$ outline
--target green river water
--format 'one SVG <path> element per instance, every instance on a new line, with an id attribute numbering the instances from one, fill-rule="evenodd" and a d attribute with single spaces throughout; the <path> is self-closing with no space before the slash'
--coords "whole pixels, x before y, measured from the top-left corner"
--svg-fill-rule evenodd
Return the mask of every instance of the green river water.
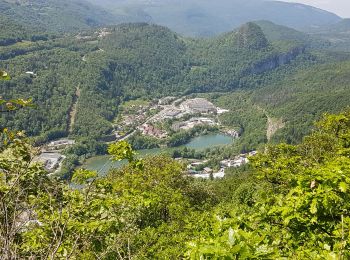
<path id="1" fill-rule="evenodd" d="M 141 158 L 143 157 L 165 153 L 169 153 L 174 149 L 178 149 L 182 147 L 186 147 L 190 149 L 201 150 L 217 146 L 221 146 L 225 145 L 232 144 L 233 140 L 232 137 L 226 135 L 220 134 L 211 134 L 197 137 L 193 139 L 187 144 L 179 147 L 173 148 L 159 148 L 143 150 L 137 151 Z M 98 171 L 100 175 L 104 175 L 112 168 L 118 168 L 126 162 L 114 162 L 110 160 L 110 156 L 105 156 L 99 156 L 93 157 L 87 160 L 83 167 L 84 168 L 90 170 Z"/>

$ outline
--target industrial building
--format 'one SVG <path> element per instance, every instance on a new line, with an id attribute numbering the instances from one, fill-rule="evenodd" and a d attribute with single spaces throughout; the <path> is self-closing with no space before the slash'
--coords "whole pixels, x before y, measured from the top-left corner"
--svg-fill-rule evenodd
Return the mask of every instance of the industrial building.
<path id="1" fill-rule="evenodd" d="M 187 111 L 185 112 L 194 113 L 215 113 L 217 112 L 217 108 L 210 102 L 203 98 L 196 98 L 194 99 L 190 99 L 183 102 L 180 106 L 181 109 Z"/>

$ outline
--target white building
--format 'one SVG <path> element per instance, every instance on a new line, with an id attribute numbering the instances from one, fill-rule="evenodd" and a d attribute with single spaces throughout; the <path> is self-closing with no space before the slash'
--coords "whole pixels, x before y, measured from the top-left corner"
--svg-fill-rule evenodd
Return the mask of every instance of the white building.
<path id="1" fill-rule="evenodd" d="M 158 103 L 160 105 L 168 105 L 173 101 L 177 98 L 176 97 L 168 96 L 169 97 L 165 97 L 159 100 Z"/>
<path id="2" fill-rule="evenodd" d="M 60 164 L 64 158 L 61 154 L 57 153 L 43 153 L 38 157 L 37 161 L 43 163 L 46 170 L 50 172 L 51 172 L 58 168 Z"/>
<path id="3" fill-rule="evenodd" d="M 37 77 L 37 73 L 36 75 L 35 73 L 31 71 L 27 71 L 26 74 L 33 78 Z"/>
<path id="4" fill-rule="evenodd" d="M 186 111 L 190 113 L 215 113 L 217 112 L 217 108 L 210 102 L 207 100 L 203 98 L 196 98 L 194 99 L 190 99 L 183 102 L 180 106 L 181 109 Z"/>
<path id="5" fill-rule="evenodd" d="M 217 114 L 220 114 L 218 115 L 225 113 L 230 112 L 230 110 L 224 109 L 222 109 L 218 107 L 217 110 Z"/>
<path id="6" fill-rule="evenodd" d="M 219 172 L 213 173 L 204 173 L 196 174 L 192 174 L 189 176 L 199 179 L 210 179 L 211 176 L 211 174 L 214 179 L 220 179 L 224 178 L 225 175 L 224 168 L 221 168 Z"/>
<path id="7" fill-rule="evenodd" d="M 58 149 L 62 149 L 68 146 L 76 144 L 74 140 L 66 139 L 61 139 L 59 140 L 53 141 L 48 144 L 48 147 L 51 148 Z"/>

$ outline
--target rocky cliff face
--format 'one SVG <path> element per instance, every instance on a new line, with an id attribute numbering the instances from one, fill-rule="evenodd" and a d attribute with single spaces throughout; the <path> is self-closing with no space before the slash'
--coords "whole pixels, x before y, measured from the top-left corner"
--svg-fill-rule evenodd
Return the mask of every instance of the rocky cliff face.
<path id="1" fill-rule="evenodd" d="M 264 72 L 278 68 L 278 67 L 289 63 L 297 57 L 305 52 L 305 47 L 303 46 L 299 46 L 301 47 L 296 47 L 285 53 L 277 54 L 272 56 L 253 65 L 249 68 L 243 72 L 243 75 L 255 74 L 259 74 Z"/>

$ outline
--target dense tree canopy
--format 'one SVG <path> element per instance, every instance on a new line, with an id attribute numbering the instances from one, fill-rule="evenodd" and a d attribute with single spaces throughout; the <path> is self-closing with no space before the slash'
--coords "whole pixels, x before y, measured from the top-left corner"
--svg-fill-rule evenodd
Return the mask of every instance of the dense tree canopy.
<path id="1" fill-rule="evenodd" d="M 96 173 L 78 169 L 73 178 L 74 185 L 50 178 L 39 164 L 32 161 L 32 150 L 21 133 L 12 133 L 6 130 L 1 133 L 2 144 L 0 156 L 0 203 L 0 237 L 1 253 L 6 259 L 34 257 L 39 258 L 87 258 L 91 259 L 158 258 L 237 258 L 241 259 L 264 258 L 309 258 L 314 259 L 334 258 L 345 259 L 349 257 L 350 247 L 349 233 L 350 223 L 349 209 L 350 161 L 349 156 L 350 112 L 337 115 L 327 115 L 317 124 L 318 128 L 299 145 L 281 144 L 267 147 L 258 157 L 250 158 L 252 166 L 233 171 L 222 181 L 197 181 L 184 175 L 182 165 L 166 157 L 155 157 L 141 161 L 142 167 L 135 163 L 134 154 L 126 142 L 111 146 L 109 150 L 115 159 L 129 158 L 130 165 L 118 170 L 112 170 L 107 177 L 97 177 Z"/>

